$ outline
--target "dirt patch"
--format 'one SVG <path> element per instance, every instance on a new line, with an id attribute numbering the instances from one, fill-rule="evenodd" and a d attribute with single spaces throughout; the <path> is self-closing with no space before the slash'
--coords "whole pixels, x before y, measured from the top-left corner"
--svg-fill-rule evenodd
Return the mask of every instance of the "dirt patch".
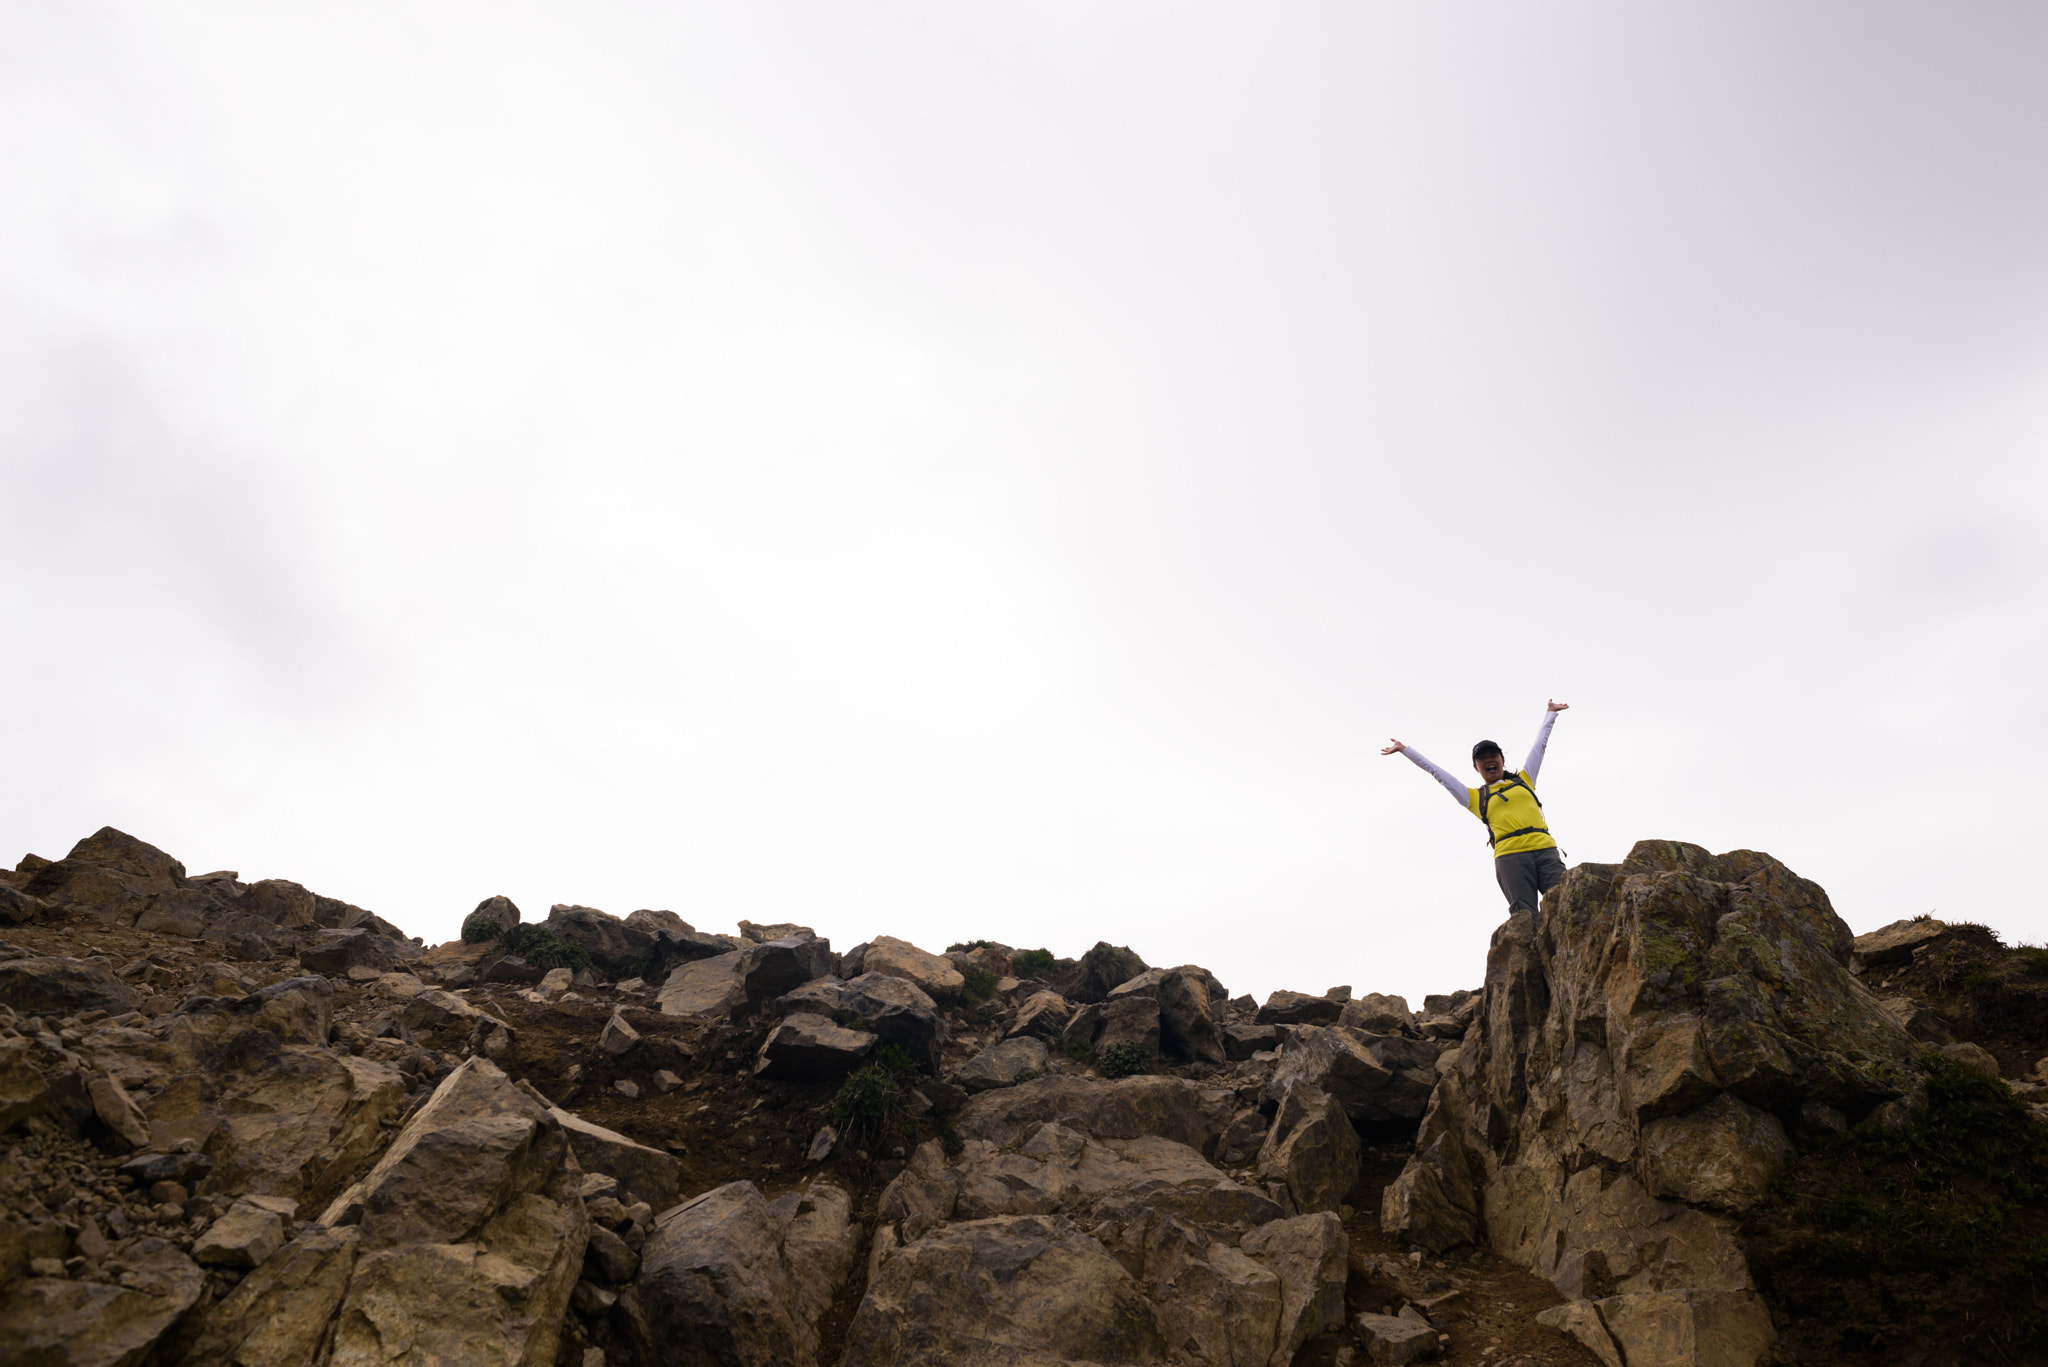
<path id="1" fill-rule="evenodd" d="M 1992 928 L 1972 923 L 1956 923 L 1907 964 L 1870 969 L 1862 981 L 1880 998 L 1906 996 L 1929 1007 L 1943 1018 L 1956 1039 L 1978 1044 L 1995 1056 L 2005 1077 L 2026 1077 L 2037 1061 L 2048 1054 L 2048 949 L 2031 946 L 2007 947 Z"/>

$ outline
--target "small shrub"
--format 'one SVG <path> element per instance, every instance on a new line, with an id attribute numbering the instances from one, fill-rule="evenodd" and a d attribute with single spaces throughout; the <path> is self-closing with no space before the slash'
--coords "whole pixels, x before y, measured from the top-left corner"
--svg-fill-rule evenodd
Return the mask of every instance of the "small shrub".
<path id="1" fill-rule="evenodd" d="M 1055 968 L 1057 960 L 1048 950 L 1041 948 L 1020 951 L 1011 956 L 1012 971 L 1019 977 L 1043 977 Z"/>
<path id="2" fill-rule="evenodd" d="M 883 1044 L 877 1052 L 876 1059 L 878 1064 L 892 1074 L 900 1074 L 911 1071 L 916 1065 L 914 1059 L 909 1052 L 894 1044 Z"/>
<path id="3" fill-rule="evenodd" d="M 1155 1062 L 1153 1052 L 1138 1042 L 1126 1040 L 1114 1043 L 1101 1050 L 1097 1056 L 1097 1068 L 1105 1078 L 1112 1079 L 1151 1072 Z"/>
<path id="4" fill-rule="evenodd" d="M 1045 1069 L 1029 1068 L 1022 1071 L 1016 1075 L 1013 1085 L 1018 1085 L 1047 1076 Z"/>
<path id="5" fill-rule="evenodd" d="M 983 939 L 979 939 L 968 942 L 953 944 L 947 947 L 946 953 L 967 952 L 985 948 L 1001 950 L 1001 946 L 994 942 Z"/>
<path id="6" fill-rule="evenodd" d="M 588 951 L 582 946 L 559 937 L 541 926 L 521 926 L 498 941 L 501 948 L 543 968 L 565 967 L 574 970 L 589 968 L 591 961 Z"/>
<path id="7" fill-rule="evenodd" d="M 1093 1044 L 1080 1036 L 1072 1036 L 1048 1042 L 1048 1047 L 1050 1051 L 1084 1064 L 1093 1064 L 1097 1057 Z"/>
<path id="8" fill-rule="evenodd" d="M 950 1156 L 956 1156 L 965 1150 L 964 1140 L 951 1120 L 949 1118 L 940 1129 L 938 1136 L 944 1152 Z"/>
<path id="9" fill-rule="evenodd" d="M 831 1114 L 843 1137 L 850 1140 L 866 1141 L 901 1123 L 902 1091 L 894 1071 L 880 1063 L 873 1063 L 858 1070 L 847 1078 L 834 1100 Z"/>
<path id="10" fill-rule="evenodd" d="M 996 975 L 976 965 L 957 965 L 965 980 L 962 992 L 963 999 L 969 1003 L 979 1003 L 988 1001 L 994 996 L 998 980 Z"/>
<path id="11" fill-rule="evenodd" d="M 461 930 L 461 939 L 464 943 L 471 944 L 487 943 L 499 938 L 499 927 L 486 919 L 466 920 Z"/>

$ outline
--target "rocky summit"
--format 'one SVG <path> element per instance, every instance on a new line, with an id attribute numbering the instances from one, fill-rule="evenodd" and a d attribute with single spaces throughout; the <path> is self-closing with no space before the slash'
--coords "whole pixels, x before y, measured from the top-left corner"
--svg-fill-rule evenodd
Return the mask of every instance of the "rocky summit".
<path id="1" fill-rule="evenodd" d="M 1244 1367 L 1433 1362 L 1489 1367 L 1666 1367 L 2048 1360 L 2039 1251 L 2048 1241 L 2048 952 L 2006 948 L 1988 928 L 1917 919 L 1854 938 L 1821 889 L 1764 854 L 1644 841 L 1621 864 L 1576 866 L 1542 904 L 1494 930 L 1478 987 L 1410 1002 L 1350 986 L 1231 997 L 1227 965 L 1162 967 L 1106 942 L 1073 959 L 976 939 L 938 951 L 883 934 L 843 950 L 796 923 L 702 932 L 668 909 L 616 914 L 566 902 L 533 919 L 502 895 L 482 898 L 452 943 L 429 947 L 373 913 L 283 879 L 188 873 L 174 857 L 110 827 L 0 878 L 0 1364 L 64 1367 L 355 1364 L 995 1367 L 1159 1363 Z"/>

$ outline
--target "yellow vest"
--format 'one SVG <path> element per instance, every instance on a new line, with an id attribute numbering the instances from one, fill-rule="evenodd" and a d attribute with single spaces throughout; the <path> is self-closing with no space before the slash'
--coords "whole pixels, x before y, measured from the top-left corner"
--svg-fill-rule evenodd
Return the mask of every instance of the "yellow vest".
<path id="1" fill-rule="evenodd" d="M 1468 789 L 1467 807 L 1476 818 L 1481 816 L 1483 795 L 1485 799 L 1483 819 L 1487 825 L 1495 856 L 1557 846 L 1549 832 L 1526 771 L 1521 771 L 1512 779 L 1505 778 L 1481 789 Z"/>

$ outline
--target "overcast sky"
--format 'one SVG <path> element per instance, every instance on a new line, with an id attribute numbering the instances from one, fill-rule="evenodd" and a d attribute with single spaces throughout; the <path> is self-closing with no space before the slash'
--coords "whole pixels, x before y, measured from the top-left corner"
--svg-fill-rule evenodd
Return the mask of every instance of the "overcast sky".
<path id="1" fill-rule="evenodd" d="M 1233 991 L 1473 987 L 1502 904 L 1480 827 L 1407 762 L 1376 753 L 1394 735 L 1456 770 L 1482 735 L 1521 757 L 1549 696 L 1567 700 L 1540 786 L 1569 861 L 1617 860 L 1641 837 L 1766 850 L 1821 884 L 1857 931 L 1925 911 L 2048 938 L 2037 799 L 2048 632 L 2048 14 L 2038 3 L 1362 4 L 13 4 L 0 7 L 0 846 L 52 856 L 111 823 L 203 869 L 292 878 L 442 940 L 479 899 L 672 909 L 703 930 L 794 919 L 847 946 L 880 934 L 1081 951 L 1100 938 L 1215 971 Z"/>

